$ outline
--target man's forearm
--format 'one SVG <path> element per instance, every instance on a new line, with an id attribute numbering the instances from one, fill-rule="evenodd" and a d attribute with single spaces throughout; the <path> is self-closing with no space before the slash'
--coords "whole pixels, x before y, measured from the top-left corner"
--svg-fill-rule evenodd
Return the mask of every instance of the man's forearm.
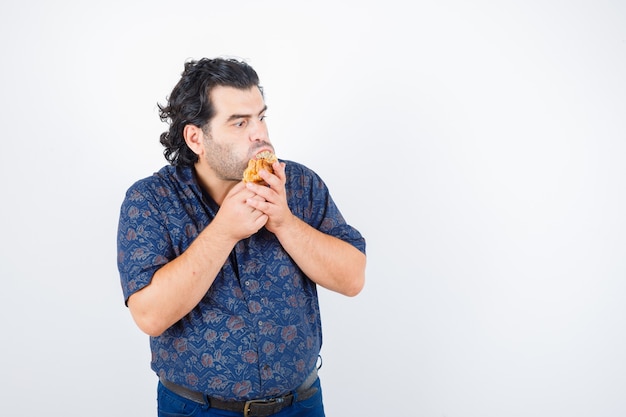
<path id="1" fill-rule="evenodd" d="M 296 217 L 294 215 L 290 222 L 275 232 L 282 245 L 300 268 L 310 279 L 323 287 L 347 296 L 355 296 L 361 291 L 364 285 L 365 276 L 366 256 L 351 244 L 317 230 Z"/>
<path id="2" fill-rule="evenodd" d="M 150 284 L 131 296 L 128 301 L 128 305 L 134 319 L 140 329 L 151 336 L 157 336 L 190 312 L 201 300 L 212 284 L 236 242 L 226 238 L 210 223 L 205 230 L 201 233 L 183 254 L 161 267 L 154 275 Z"/>

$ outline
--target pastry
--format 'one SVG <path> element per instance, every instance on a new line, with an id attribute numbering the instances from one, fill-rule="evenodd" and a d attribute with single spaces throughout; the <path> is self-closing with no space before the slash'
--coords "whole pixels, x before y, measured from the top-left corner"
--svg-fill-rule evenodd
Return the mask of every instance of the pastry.
<path id="1" fill-rule="evenodd" d="M 264 180 L 259 176 L 259 172 L 263 169 L 273 174 L 272 164 L 278 160 L 274 153 L 270 151 L 264 151 L 257 154 L 254 158 L 249 161 L 247 167 L 243 173 L 243 182 L 252 182 L 260 184 L 266 184 Z"/>

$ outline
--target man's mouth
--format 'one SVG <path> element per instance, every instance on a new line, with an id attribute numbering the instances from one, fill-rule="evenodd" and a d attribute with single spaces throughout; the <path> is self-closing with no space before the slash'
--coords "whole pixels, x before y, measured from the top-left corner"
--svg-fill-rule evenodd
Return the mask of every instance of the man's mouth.
<path id="1" fill-rule="evenodd" d="M 274 151 L 272 147 L 262 147 L 264 148 L 260 148 L 254 155 L 254 159 L 268 159 L 266 158 L 271 157 L 274 155 Z"/>
<path id="2" fill-rule="evenodd" d="M 269 159 L 273 157 L 274 155 L 274 153 L 268 150 L 264 150 L 266 151 L 262 151 L 256 154 L 255 158 L 258 159 Z"/>

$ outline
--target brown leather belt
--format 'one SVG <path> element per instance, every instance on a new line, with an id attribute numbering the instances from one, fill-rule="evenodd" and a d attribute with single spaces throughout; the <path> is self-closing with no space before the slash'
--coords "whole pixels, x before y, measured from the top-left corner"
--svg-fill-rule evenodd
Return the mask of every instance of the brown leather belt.
<path id="1" fill-rule="evenodd" d="M 283 396 L 268 399 L 241 401 L 227 401 L 211 397 L 199 391 L 195 391 L 162 378 L 160 380 L 164 387 L 178 395 L 189 400 L 202 404 L 208 403 L 211 408 L 243 413 L 245 417 L 265 417 L 270 416 L 293 404 L 295 399 L 296 402 L 310 398 L 317 392 L 317 388 L 312 386 L 318 377 L 316 368 L 304 381 L 295 391 L 296 395 L 289 393 Z"/>

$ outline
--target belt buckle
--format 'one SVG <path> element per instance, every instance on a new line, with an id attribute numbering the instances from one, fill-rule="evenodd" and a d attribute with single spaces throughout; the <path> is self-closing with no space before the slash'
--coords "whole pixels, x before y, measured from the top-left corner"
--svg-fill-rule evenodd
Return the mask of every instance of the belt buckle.
<path id="1" fill-rule="evenodd" d="M 243 412 L 244 410 L 244 417 L 254 417 L 249 414 L 251 410 L 252 405 L 255 404 L 269 404 L 275 402 L 275 400 L 250 400 L 245 402 Z"/>

